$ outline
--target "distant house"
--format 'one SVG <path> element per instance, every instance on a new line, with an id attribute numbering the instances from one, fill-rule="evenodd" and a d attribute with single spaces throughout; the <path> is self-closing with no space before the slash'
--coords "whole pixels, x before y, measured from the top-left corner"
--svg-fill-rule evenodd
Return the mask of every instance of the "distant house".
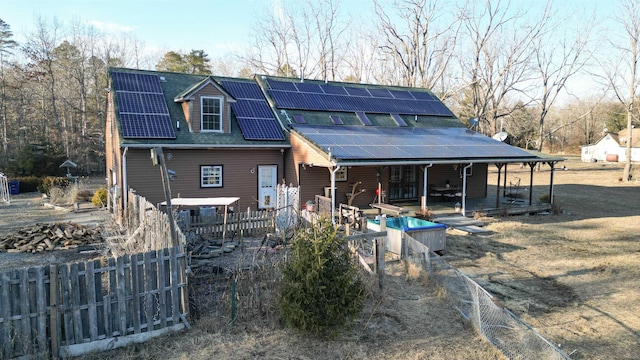
<path id="1" fill-rule="evenodd" d="M 164 201 L 161 172 L 152 165 L 150 148 L 162 146 L 169 168 L 176 173 L 170 184 L 173 197 L 239 197 L 241 210 L 274 207 L 274 186 L 279 182 L 300 186 L 302 201 L 312 200 L 317 195 L 328 195 L 334 204 L 347 203 L 355 184 L 359 195 L 351 199 L 354 206 L 367 206 L 375 200 L 377 187 L 382 187 L 384 202 L 426 204 L 432 194 L 430 190 L 451 186 L 459 200 L 487 197 L 487 176 L 489 165 L 496 165 L 501 172 L 509 163 L 548 164 L 552 167 L 561 159 L 517 148 L 470 130 L 428 89 L 360 84 L 262 76 L 244 79 L 113 68 L 110 72 L 110 88 L 106 135 L 106 154 L 108 177 L 114 208 L 124 209 L 127 205 L 123 195 L 131 188 L 154 203 Z"/>
<path id="2" fill-rule="evenodd" d="M 595 144 L 583 146 L 581 152 L 581 160 L 585 162 L 606 161 L 615 162 L 619 161 L 621 162 L 626 161 L 626 148 L 629 138 L 627 129 L 623 129 L 616 133 L 608 133 L 598 140 Z M 640 161 L 640 129 L 632 129 L 631 136 L 632 141 L 631 156 L 631 161 Z"/>

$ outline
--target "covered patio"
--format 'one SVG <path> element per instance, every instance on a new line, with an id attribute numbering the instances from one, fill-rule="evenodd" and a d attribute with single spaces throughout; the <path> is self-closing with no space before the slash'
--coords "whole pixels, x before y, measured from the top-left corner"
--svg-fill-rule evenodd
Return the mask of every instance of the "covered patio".
<path id="1" fill-rule="evenodd" d="M 514 147 L 465 128 L 422 128 L 345 126 L 333 127 L 314 125 L 293 125 L 292 145 L 303 150 L 295 160 L 299 168 L 298 181 L 304 190 L 307 181 L 305 172 L 311 168 L 325 168 L 324 182 L 329 190 L 325 197 L 331 200 L 331 216 L 335 220 L 337 210 L 344 199 L 341 194 L 348 186 L 336 183 L 341 180 L 347 181 L 349 185 L 366 184 L 362 192 L 371 189 L 368 197 L 360 201 L 360 207 L 366 208 L 375 203 L 390 203 L 394 206 L 410 208 L 410 212 L 418 213 L 430 210 L 459 208 L 458 213 L 468 217 L 475 211 L 509 213 L 522 213 L 546 211 L 551 209 L 553 202 L 553 176 L 556 164 L 565 159 Z M 547 196 L 548 201 L 540 202 L 533 198 L 533 179 L 537 168 L 550 168 Z M 519 167 L 519 182 L 515 185 L 509 176 L 514 163 Z M 498 170 L 496 184 L 488 184 L 488 169 L 494 167 Z M 439 194 L 451 195 L 438 201 L 433 197 Z M 322 177 L 322 172 L 315 171 L 314 177 Z M 528 170 L 526 178 L 522 174 L 523 167 Z M 402 182 L 403 176 L 412 180 Z M 455 191 L 446 191 L 452 187 Z"/>

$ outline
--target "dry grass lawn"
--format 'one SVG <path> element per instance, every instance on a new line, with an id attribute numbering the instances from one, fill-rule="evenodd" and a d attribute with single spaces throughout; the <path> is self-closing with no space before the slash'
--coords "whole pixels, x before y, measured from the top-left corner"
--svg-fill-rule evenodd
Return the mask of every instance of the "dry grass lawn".
<path id="1" fill-rule="evenodd" d="M 574 359 L 639 359 L 640 353 L 640 182 L 625 183 L 619 182 L 622 172 L 622 163 L 582 163 L 573 158 L 564 163 L 568 170 L 555 172 L 555 200 L 562 214 L 547 216 L 525 216 L 491 219 L 488 228 L 496 232 L 489 236 L 447 236 L 446 260 L 469 275 L 547 339 L 558 344 Z M 534 198 L 548 192 L 548 169 L 534 174 Z M 509 169 L 509 174 L 520 177 L 528 185 L 528 169 Z M 634 178 L 640 181 L 640 171 L 635 171 Z"/>

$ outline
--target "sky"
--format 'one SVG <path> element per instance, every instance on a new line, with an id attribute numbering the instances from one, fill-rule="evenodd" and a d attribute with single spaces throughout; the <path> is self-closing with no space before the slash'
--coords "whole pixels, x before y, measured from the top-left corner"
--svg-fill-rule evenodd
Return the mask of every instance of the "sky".
<path id="1" fill-rule="evenodd" d="M 171 50 L 188 51 L 201 48 L 213 58 L 246 46 L 251 33 L 251 28 L 261 11 L 267 11 L 278 4 L 278 0 L 195 0 L 184 2 L 171 0 L 0 0 L 0 18 L 9 24 L 16 40 L 22 43 L 35 26 L 35 20 L 39 17 L 47 21 L 57 20 L 66 24 L 75 19 L 91 25 L 104 33 L 134 34 L 148 48 L 164 52 Z M 365 6 L 369 12 L 373 9 L 372 0 L 348 0 L 344 2 L 347 12 L 361 12 Z"/>
<path id="2" fill-rule="evenodd" d="M 186 2 L 170 0 L 0 0 L 0 18 L 9 24 L 16 40 L 22 42 L 29 33 L 33 31 L 36 18 L 41 17 L 48 22 L 54 19 L 66 24 L 75 19 L 92 25 L 103 33 L 135 34 L 145 47 L 165 52 L 171 50 L 187 51 L 193 49 L 202 49 L 215 59 L 220 54 L 236 50 L 247 45 L 247 40 L 251 34 L 251 28 L 260 13 L 278 6 L 281 0 L 194 0 Z M 573 8 L 594 8 L 600 16 L 609 12 L 613 6 L 611 1 L 593 0 L 556 0 L 555 7 L 569 11 Z M 373 0 L 342 0 L 340 6 L 343 11 L 354 16 L 365 25 L 367 17 L 373 19 Z M 512 5 L 541 8 L 544 4 L 543 0 L 512 0 Z M 393 0 L 379 0 L 384 5 L 392 4 Z"/>
<path id="3" fill-rule="evenodd" d="M 262 12 L 275 12 L 282 0 L 193 0 L 185 2 L 173 0 L 0 0 L 0 19 L 8 23 L 14 34 L 14 39 L 21 43 L 25 42 L 28 35 L 35 30 L 36 18 L 40 17 L 48 23 L 56 19 L 68 29 L 68 25 L 75 20 L 91 25 L 104 34 L 120 35 L 125 34 L 135 35 L 148 57 L 158 59 L 168 51 L 188 52 L 192 50 L 204 50 L 211 59 L 223 59 L 230 53 L 245 53 L 253 33 L 252 27 Z M 581 12 L 596 14 L 596 20 L 605 19 L 617 8 L 616 1 L 596 0 L 554 0 L 554 6 L 561 17 Z M 341 11 L 354 17 L 353 26 L 361 28 L 374 23 L 373 0 L 339 0 Z M 532 8 L 527 15 L 534 15 L 544 7 L 545 0 L 510 0 L 512 7 Z M 569 16 L 562 24 L 567 27 L 572 21 L 583 22 L 583 16 Z M 390 7 L 394 0 L 379 0 L 383 6 Z M 573 86 L 579 89 L 592 86 L 579 83 Z M 508 0 L 500 1 L 505 5 Z M 475 0 L 482 3 L 486 0 Z"/>

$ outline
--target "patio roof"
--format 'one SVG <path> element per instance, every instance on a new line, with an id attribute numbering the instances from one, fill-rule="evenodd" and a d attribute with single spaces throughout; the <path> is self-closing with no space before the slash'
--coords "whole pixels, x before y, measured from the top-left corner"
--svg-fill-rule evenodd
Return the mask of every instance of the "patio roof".
<path id="1" fill-rule="evenodd" d="M 338 165 L 359 165 L 461 163 L 489 163 L 540 162 L 561 161 L 565 159 L 531 152 L 496 140 L 465 128 L 427 128 L 393 127 L 331 126 L 297 124 L 291 126 L 295 132 L 314 145 L 327 155 Z"/>

